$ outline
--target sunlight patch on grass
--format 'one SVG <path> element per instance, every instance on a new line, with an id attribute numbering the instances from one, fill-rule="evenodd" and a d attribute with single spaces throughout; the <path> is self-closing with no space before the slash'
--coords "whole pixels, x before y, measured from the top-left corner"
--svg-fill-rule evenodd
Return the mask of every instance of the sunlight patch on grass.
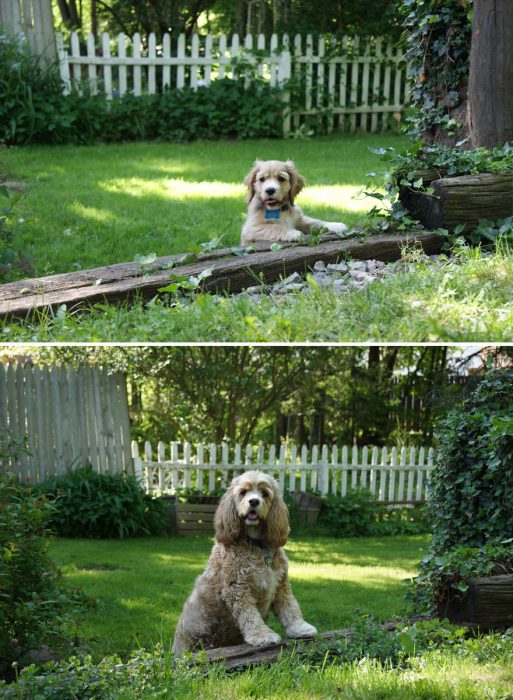
<path id="1" fill-rule="evenodd" d="M 361 212 L 366 212 L 373 208 L 376 202 L 371 198 L 360 198 L 359 194 L 361 187 L 349 185 L 323 185 L 319 186 L 308 186 L 300 196 L 301 201 L 299 203 L 303 206 L 325 206 L 334 207 L 348 211 Z"/>
<path id="2" fill-rule="evenodd" d="M 244 194 L 244 188 L 240 185 L 231 184 L 219 181 L 209 181 L 192 182 L 181 179 L 165 179 L 148 180 L 141 178 L 116 178 L 99 184 L 104 191 L 115 193 L 122 192 L 134 197 L 158 196 L 167 199 L 183 200 L 189 198 L 201 199 L 224 198 L 237 198 L 242 201 Z"/>
<path id="3" fill-rule="evenodd" d="M 68 205 L 69 211 L 81 217 L 101 223 L 111 222 L 116 220 L 115 214 L 104 209 L 85 205 L 78 202 L 74 202 Z"/>

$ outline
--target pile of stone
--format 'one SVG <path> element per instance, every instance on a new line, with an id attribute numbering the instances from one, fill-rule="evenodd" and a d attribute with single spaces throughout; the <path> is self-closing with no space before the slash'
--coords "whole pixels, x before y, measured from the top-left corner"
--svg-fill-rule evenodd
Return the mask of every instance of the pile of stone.
<path id="1" fill-rule="evenodd" d="M 303 276 L 296 272 L 274 284 L 268 285 L 264 284 L 250 287 L 245 290 L 245 294 L 255 297 L 265 294 L 283 295 L 311 290 L 313 284 L 306 278 L 310 278 L 318 287 L 329 288 L 337 292 L 343 293 L 353 289 L 363 289 L 376 280 L 384 277 L 397 271 L 399 263 L 388 264 L 377 260 L 349 260 L 333 264 L 327 264 L 322 261 L 317 261 L 313 266 L 309 274 Z"/>

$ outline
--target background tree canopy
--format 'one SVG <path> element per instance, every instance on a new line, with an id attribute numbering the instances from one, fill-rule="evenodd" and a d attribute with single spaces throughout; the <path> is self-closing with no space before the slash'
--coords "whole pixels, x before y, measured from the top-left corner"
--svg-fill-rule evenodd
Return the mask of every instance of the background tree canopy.
<path id="1" fill-rule="evenodd" d="M 473 388 L 475 379 L 455 376 L 454 369 L 460 358 L 458 351 L 447 347 L 245 347 L 189 347 L 39 348 L 31 355 L 32 361 L 97 364 L 127 372 L 134 437 L 149 440 L 204 442 L 214 441 L 279 443 L 286 439 L 311 445 L 334 442 L 383 445 L 398 441 L 411 444 L 431 442 L 433 420 L 461 401 L 464 388 Z M 504 363 L 512 349 L 498 347 L 489 352 L 489 362 Z"/>
<path id="2" fill-rule="evenodd" d="M 261 33 L 268 34 L 276 32 L 327 34 L 332 33 L 386 35 L 398 36 L 401 30 L 396 15 L 401 0 L 382 0 L 378 13 L 374 0 L 319 0 L 313 3 L 308 0 L 189 0 L 185 2 L 174 0 L 133 0 L 129 2 L 122 0 L 54 0 L 54 12 L 66 28 L 92 31 L 96 34 L 100 31 L 148 34 L 153 31 L 159 36 L 166 32 L 184 32 L 188 34 L 197 31 L 232 34 Z"/>

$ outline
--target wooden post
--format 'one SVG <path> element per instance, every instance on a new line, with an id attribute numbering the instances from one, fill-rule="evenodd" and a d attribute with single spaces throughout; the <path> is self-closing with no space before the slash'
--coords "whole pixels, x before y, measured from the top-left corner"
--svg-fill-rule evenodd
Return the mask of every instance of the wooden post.
<path id="1" fill-rule="evenodd" d="M 513 3 L 509 0 L 473 0 L 473 19 L 469 82 L 469 101 L 468 105 L 471 141 L 473 147 L 483 146 L 494 147 L 513 140 Z"/>

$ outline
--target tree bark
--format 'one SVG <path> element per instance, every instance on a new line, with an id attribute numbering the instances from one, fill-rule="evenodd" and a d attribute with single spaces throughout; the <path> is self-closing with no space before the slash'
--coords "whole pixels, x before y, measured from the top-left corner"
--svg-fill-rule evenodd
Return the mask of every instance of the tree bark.
<path id="1" fill-rule="evenodd" d="M 469 118 L 471 142 L 472 147 L 494 147 L 513 140 L 513 2 L 509 0 L 473 0 L 473 19 L 469 82 Z"/>

